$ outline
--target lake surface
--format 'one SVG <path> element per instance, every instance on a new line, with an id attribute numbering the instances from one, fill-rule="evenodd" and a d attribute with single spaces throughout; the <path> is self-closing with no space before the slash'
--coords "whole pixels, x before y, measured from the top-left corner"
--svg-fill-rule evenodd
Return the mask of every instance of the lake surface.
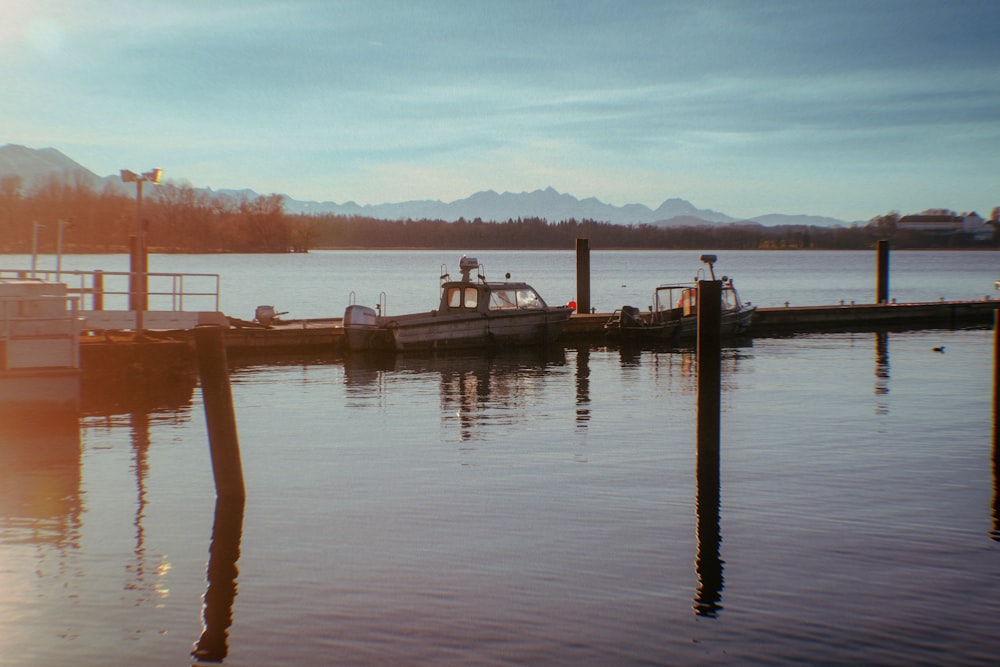
<path id="1" fill-rule="evenodd" d="M 780 665 L 784 664 L 993 665 L 1000 654 L 1000 572 L 992 329 L 815 335 L 755 340 L 723 351 L 720 474 L 697 474 L 696 359 L 690 351 L 632 350 L 590 345 L 496 355 L 360 359 L 331 356 L 236 363 L 230 373 L 247 489 L 246 508 L 216 507 L 201 390 L 153 392 L 144 406 L 122 411 L 91 404 L 80 418 L 28 415 L 0 423 L 0 666 L 191 664 L 196 648 L 205 664 L 480 665 Z M 385 290 L 390 312 L 434 307 L 440 263 L 456 273 L 457 258 L 446 252 L 335 252 L 290 256 L 152 256 L 150 270 L 220 273 L 223 311 L 244 318 L 265 302 L 302 317 L 339 315 L 353 290 L 359 303 L 374 303 Z M 733 274 L 744 298 L 764 306 L 874 300 L 874 253 L 720 253 L 719 273 Z M 895 252 L 890 294 L 900 300 L 984 298 L 1000 273 L 997 253 Z M 592 253 L 592 300 L 599 311 L 646 303 L 655 283 L 694 277 L 697 253 Z M 509 271 L 557 303 L 574 298 L 574 253 L 478 253 L 490 279 Z M 64 257 L 63 268 L 126 270 L 127 258 Z M 6 257 L 4 266 L 25 267 L 24 258 Z"/>

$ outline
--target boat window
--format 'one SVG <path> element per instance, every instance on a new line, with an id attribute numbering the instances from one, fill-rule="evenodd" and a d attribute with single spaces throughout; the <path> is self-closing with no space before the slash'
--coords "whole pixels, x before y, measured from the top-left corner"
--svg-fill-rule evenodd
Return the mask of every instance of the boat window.
<path id="1" fill-rule="evenodd" d="M 448 298 L 447 303 L 450 308 L 459 308 L 462 304 L 462 288 L 458 287 L 451 287 L 448 291 Z"/>
<path id="2" fill-rule="evenodd" d="M 514 290 L 500 289 L 496 289 L 491 291 L 491 298 L 490 309 L 494 310 L 517 309 L 517 297 Z"/>
<path id="3" fill-rule="evenodd" d="M 530 289 L 522 289 L 517 291 L 517 304 L 519 309 L 539 309 L 543 307 L 543 303 L 537 293 Z"/>
<path id="4" fill-rule="evenodd" d="M 729 289 L 722 289 L 722 310 L 735 310 L 738 306 L 736 299 L 736 295 L 734 291 Z"/>
<path id="5" fill-rule="evenodd" d="M 478 289 L 474 286 L 454 286 L 448 288 L 447 295 L 447 304 L 450 309 L 463 309 L 476 310 L 478 303 Z"/>
<path id="6" fill-rule="evenodd" d="M 464 291 L 465 296 L 464 299 L 464 304 L 467 309 L 476 309 L 478 302 L 478 290 L 474 287 L 466 287 Z"/>

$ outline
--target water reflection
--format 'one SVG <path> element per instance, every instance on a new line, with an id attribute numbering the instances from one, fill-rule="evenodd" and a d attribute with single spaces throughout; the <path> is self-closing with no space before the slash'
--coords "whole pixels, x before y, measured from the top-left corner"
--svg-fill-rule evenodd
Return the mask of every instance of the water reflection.
<path id="1" fill-rule="evenodd" d="M 132 446 L 132 469 L 136 482 L 136 510 L 133 524 L 135 528 L 135 564 L 126 567 L 131 570 L 135 581 L 126 585 L 127 590 L 152 592 L 155 588 L 155 584 L 149 585 L 146 580 L 147 563 L 143 520 L 146 514 L 147 496 L 146 484 L 149 473 L 149 449 L 150 445 L 149 414 L 144 412 L 134 412 L 129 415 Z M 141 598 L 134 603 L 138 606 L 141 602 Z"/>
<path id="2" fill-rule="evenodd" d="M 721 592 L 723 587 L 722 560 L 720 556 L 721 539 L 720 524 L 720 472 L 722 363 L 720 354 L 702 354 L 700 350 L 696 358 L 697 366 L 696 493 L 697 551 L 695 564 L 699 582 L 693 605 L 696 615 L 715 619 L 721 610 Z"/>
<path id="3" fill-rule="evenodd" d="M 64 557 L 70 551 L 79 547 L 82 505 L 81 498 L 81 449 L 77 417 L 75 412 L 40 409 L 19 409 L 15 414 L 5 410 L 0 416 L 0 543 L 54 546 Z"/>
<path id="4" fill-rule="evenodd" d="M 991 539 L 1000 541 L 1000 453 L 998 449 L 1000 445 L 1000 397 L 1000 321 L 995 325 L 994 336 L 994 362 L 993 414 L 992 463 L 993 484 L 992 523 Z"/>
<path id="5" fill-rule="evenodd" d="M 618 348 L 620 366 L 624 372 L 623 379 L 631 381 L 633 375 L 642 372 L 645 367 L 653 370 L 657 388 L 665 392 L 696 392 L 697 364 L 697 356 L 694 349 L 687 347 L 649 347 L 645 348 L 627 347 Z M 723 348 L 720 361 L 722 374 L 721 381 L 722 390 L 729 391 L 735 388 L 735 380 L 741 372 L 741 364 L 753 356 L 752 341 L 741 339 L 737 341 L 728 342 Z"/>
<path id="6" fill-rule="evenodd" d="M 197 382 L 196 374 L 180 370 L 147 376 L 141 375 L 141 369 L 131 370 L 115 375 L 94 371 L 84 372 L 81 377 L 81 387 L 80 410 L 83 415 L 107 415 L 161 411 L 173 411 L 190 407 Z"/>
<path id="7" fill-rule="evenodd" d="M 992 529 L 990 535 L 993 540 L 1000 541 L 1000 452 L 998 452 L 998 419 L 1000 419 L 995 406 L 994 412 L 992 459 L 993 491 L 992 516 Z"/>
<path id="8" fill-rule="evenodd" d="M 578 429 L 586 429 L 590 421 L 590 348 L 586 346 L 581 346 L 576 349 L 576 424 Z"/>
<path id="9" fill-rule="evenodd" d="M 694 610 L 697 615 L 714 618 L 721 610 L 721 592 L 723 588 L 723 563 L 720 552 L 721 543 L 720 514 L 720 479 L 717 456 L 714 467 L 710 462 L 703 461 L 699 453 L 699 460 L 697 466 L 697 492 L 696 507 L 697 529 L 697 545 L 696 568 L 699 584 L 694 600 Z"/>
<path id="10" fill-rule="evenodd" d="M 876 414 L 889 414 L 888 402 L 884 398 L 889 392 L 890 367 L 889 362 L 889 332 L 885 331 L 875 332 L 875 376 L 874 393 L 877 398 L 875 410 Z"/>
<path id="11" fill-rule="evenodd" d="M 207 573 L 208 586 L 204 596 L 203 617 L 203 631 L 192 652 L 198 663 L 221 663 L 228 654 L 228 630 L 233 622 L 233 607 L 237 591 L 238 567 L 244 512 L 244 500 L 221 497 L 216 500 L 215 514 Z"/>
<path id="12" fill-rule="evenodd" d="M 533 414 L 532 407 L 542 401 L 538 394 L 542 385 L 539 380 L 552 368 L 566 365 L 565 350 L 561 347 L 504 351 L 494 354 L 478 352 L 426 355 L 352 355 L 345 360 L 345 382 L 349 390 L 349 405 L 356 407 L 368 402 L 381 403 L 393 382 L 404 376 L 408 377 L 418 374 L 438 374 L 441 415 L 444 425 L 457 424 L 459 440 L 466 441 L 484 438 L 484 426 L 508 426 L 529 422 Z"/>

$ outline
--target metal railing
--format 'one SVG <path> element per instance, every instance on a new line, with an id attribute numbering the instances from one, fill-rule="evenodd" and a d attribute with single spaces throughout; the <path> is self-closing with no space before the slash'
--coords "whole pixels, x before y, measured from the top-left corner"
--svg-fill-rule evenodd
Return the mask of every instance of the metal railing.
<path id="1" fill-rule="evenodd" d="M 148 281 L 146 310 L 180 311 L 193 310 L 219 311 L 220 278 L 218 274 L 186 273 L 162 273 L 148 272 L 144 274 L 111 271 L 47 270 L 0 269 L 0 279 L 36 279 L 44 281 L 65 283 L 69 294 L 80 295 L 82 308 L 87 311 L 86 304 L 90 304 L 89 310 L 130 310 L 136 276 L 146 275 Z"/>

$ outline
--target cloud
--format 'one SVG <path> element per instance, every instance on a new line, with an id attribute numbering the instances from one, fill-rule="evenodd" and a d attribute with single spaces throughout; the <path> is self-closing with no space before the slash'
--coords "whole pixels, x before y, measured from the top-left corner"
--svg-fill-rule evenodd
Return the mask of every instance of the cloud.
<path id="1" fill-rule="evenodd" d="M 0 71 L 0 111 L 13 143 L 57 146 L 99 171 L 114 171 L 130 161 L 175 164 L 193 184 L 275 190 L 292 187 L 297 198 L 459 198 L 481 189 L 531 190 L 549 185 L 573 194 L 656 205 L 669 195 L 700 199 L 699 205 L 718 209 L 750 199 L 755 185 L 781 207 L 780 193 L 811 192 L 818 215 L 873 205 L 864 188 L 886 193 L 924 177 L 926 160 L 972 175 L 958 184 L 945 176 L 931 191 L 987 195 L 988 147 L 1000 131 L 999 52 L 994 35 L 1000 4 L 971 0 L 953 5 L 917 0 L 798 2 L 604 1 L 473 3 L 445 0 L 432 4 L 386 1 L 332 3 L 308 0 L 138 4 L 113 1 L 99 4 L 14 0 L 16 30 L 0 27 L 0 54 L 9 66 Z M 835 180 L 858 195 L 824 194 L 819 184 Z M 30 48 L 24 36 L 31 25 L 50 25 Z"/>

